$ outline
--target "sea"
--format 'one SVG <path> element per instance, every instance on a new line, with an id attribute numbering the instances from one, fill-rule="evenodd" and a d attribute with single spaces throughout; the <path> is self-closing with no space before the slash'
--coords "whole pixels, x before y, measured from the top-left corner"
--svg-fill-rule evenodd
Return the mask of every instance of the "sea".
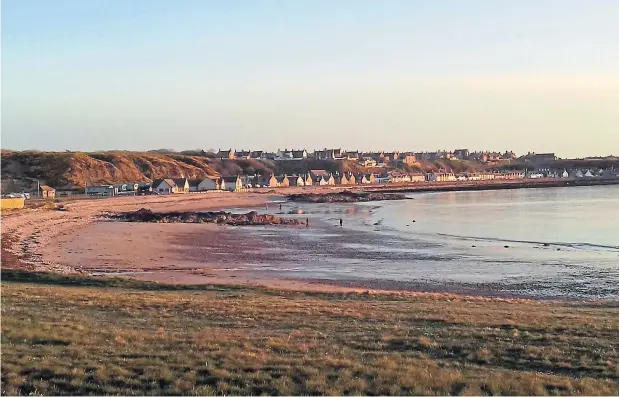
<path id="1" fill-rule="evenodd" d="M 323 280 L 378 287 L 386 286 L 419 289 L 487 292 L 491 294 L 553 299 L 611 300 L 619 302 L 619 185 L 603 186 L 422 193 L 410 193 L 407 200 L 339 204 L 313 204 L 283 203 L 281 212 L 310 221 L 309 228 L 247 228 L 253 233 L 268 238 L 270 248 L 280 259 L 274 265 L 256 264 L 254 270 L 274 272 L 281 277 Z M 278 202 L 270 205 L 277 210 Z"/>

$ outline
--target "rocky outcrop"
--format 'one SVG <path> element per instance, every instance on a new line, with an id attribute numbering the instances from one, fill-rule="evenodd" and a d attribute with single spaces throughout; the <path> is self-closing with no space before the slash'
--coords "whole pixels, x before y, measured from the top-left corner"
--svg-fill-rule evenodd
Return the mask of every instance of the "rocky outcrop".
<path id="1" fill-rule="evenodd" d="M 386 200 L 401 200 L 408 199 L 404 194 L 388 193 L 378 193 L 380 192 L 367 193 L 363 192 L 359 193 L 348 191 L 343 191 L 343 192 L 320 194 L 307 193 L 299 194 L 293 194 L 287 196 L 290 201 L 317 203 L 339 203 L 362 202 Z"/>
<path id="2" fill-rule="evenodd" d="M 136 211 L 108 215 L 108 219 L 130 222 L 176 223 L 210 223 L 232 225 L 238 226 L 243 225 L 300 225 L 301 221 L 294 219 L 281 218 L 275 215 L 263 214 L 253 211 L 243 214 L 235 214 L 228 212 L 221 211 L 211 212 L 154 212 L 149 209 L 142 208 Z"/>

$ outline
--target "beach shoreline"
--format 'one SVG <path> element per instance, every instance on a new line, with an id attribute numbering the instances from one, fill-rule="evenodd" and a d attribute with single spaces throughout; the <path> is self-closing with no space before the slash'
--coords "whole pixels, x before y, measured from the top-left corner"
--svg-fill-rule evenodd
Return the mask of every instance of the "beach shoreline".
<path id="1" fill-rule="evenodd" d="M 306 277 L 286 275 L 276 269 L 278 263 L 292 262 L 295 258 L 277 249 L 278 244 L 299 244 L 289 236 L 271 237 L 269 230 L 280 232 L 281 228 L 304 229 L 304 226 L 269 226 L 265 229 L 199 224 L 143 224 L 105 221 L 102 217 L 104 213 L 130 211 L 147 208 L 157 211 L 188 211 L 260 208 L 283 196 L 281 190 L 277 194 L 231 193 L 191 195 L 126 197 L 109 200 L 80 200 L 66 203 L 67 211 L 58 211 L 38 209 L 3 215 L 2 230 L 3 237 L 10 237 L 11 246 L 3 247 L 3 253 L 10 250 L 19 260 L 15 264 L 27 270 L 66 273 L 82 273 L 97 276 L 120 276 L 149 281 L 185 284 L 237 284 L 303 291 L 344 292 L 457 294 L 491 298 L 519 299 L 524 298 L 545 299 L 531 294 L 506 291 L 500 283 L 476 285 L 453 282 L 402 281 L 381 279 L 331 279 L 322 276 Z M 332 225 L 312 219 L 311 231 L 328 235 L 332 229 L 344 234 L 344 240 L 361 239 L 359 232 L 346 229 L 334 229 Z M 333 188 L 322 188 L 315 191 L 333 192 Z M 338 259 L 351 260 L 352 256 Z"/>

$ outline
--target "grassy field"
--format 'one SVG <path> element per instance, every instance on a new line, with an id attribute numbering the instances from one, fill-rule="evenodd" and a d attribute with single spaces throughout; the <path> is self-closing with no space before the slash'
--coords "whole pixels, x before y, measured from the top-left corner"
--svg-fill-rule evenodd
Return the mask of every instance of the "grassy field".
<path id="1" fill-rule="evenodd" d="M 619 394 L 619 308 L 615 305 L 508 301 L 447 296 L 408 297 L 395 295 L 298 293 L 236 287 L 171 287 L 132 281 L 89 279 L 2 271 L 2 394 L 11 394 L 387 394 Z"/>

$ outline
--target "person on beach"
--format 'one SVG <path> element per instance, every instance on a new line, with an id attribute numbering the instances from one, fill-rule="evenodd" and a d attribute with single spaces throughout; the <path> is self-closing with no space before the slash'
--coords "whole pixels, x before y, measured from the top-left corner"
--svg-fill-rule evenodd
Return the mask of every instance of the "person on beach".
<path id="1" fill-rule="evenodd" d="M 280 202 L 279 207 L 280 212 L 282 209 L 282 205 Z"/>
<path id="2" fill-rule="evenodd" d="M 306 227 L 309 227 L 309 218 L 306 218 Z"/>
<path id="3" fill-rule="evenodd" d="M 339 219 L 340 227 L 343 227 L 343 219 L 341 218 Z"/>

